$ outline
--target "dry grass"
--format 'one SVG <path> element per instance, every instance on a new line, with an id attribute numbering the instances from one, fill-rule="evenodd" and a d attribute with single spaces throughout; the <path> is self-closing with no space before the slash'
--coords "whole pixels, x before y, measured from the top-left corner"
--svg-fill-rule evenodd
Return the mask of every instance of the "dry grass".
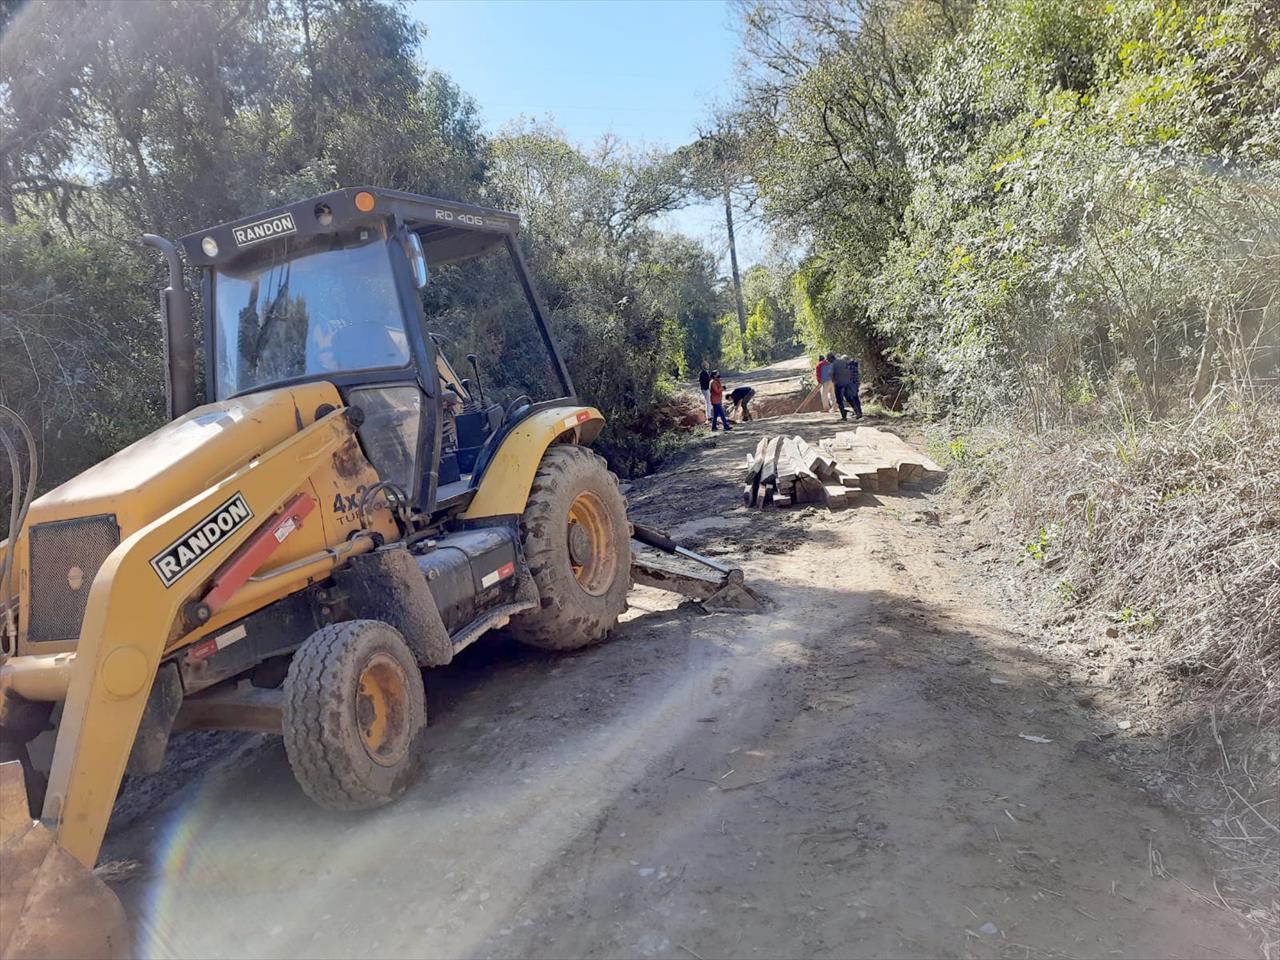
<path id="1" fill-rule="evenodd" d="M 967 501 L 986 505 L 997 525 L 1014 539 L 1049 620 L 1105 618 L 1113 630 L 1117 659 L 1130 664 L 1128 696 L 1151 732 L 1164 735 L 1170 769 L 1198 786 L 1181 800 L 1204 816 L 1201 833 L 1224 854 L 1225 902 L 1266 930 L 1272 957 L 1280 954 L 1280 708 L 1280 405 L 1265 402 L 1245 410 L 1220 408 L 1177 419 L 1140 423 L 1122 413 L 1027 439 L 1006 428 L 935 437 L 934 447 L 953 464 L 951 482 Z"/>
<path id="2" fill-rule="evenodd" d="M 1113 432 L 1064 434 L 1052 439 L 1044 455 L 1030 457 L 1009 488 L 1007 500 L 1011 514 L 1024 520 L 1038 540 L 1044 530 L 1043 562 L 1063 558 L 1056 575 L 1066 603 L 1096 606 L 1145 635 L 1148 651 L 1170 672 L 1199 679 L 1215 689 L 1222 711 L 1237 718 L 1274 716 L 1280 699 L 1280 411 L 1272 410 Z"/>

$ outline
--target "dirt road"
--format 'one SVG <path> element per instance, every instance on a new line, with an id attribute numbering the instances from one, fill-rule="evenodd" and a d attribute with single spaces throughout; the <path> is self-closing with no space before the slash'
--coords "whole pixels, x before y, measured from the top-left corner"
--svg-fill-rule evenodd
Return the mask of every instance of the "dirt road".
<path id="1" fill-rule="evenodd" d="M 156 956 L 827 957 L 1054 957 L 1253 956 L 1254 944 L 1213 899 L 1213 884 L 1182 822 L 1154 805 L 1110 762 L 1054 664 L 1035 655 L 965 552 L 965 542 L 932 497 L 886 495 L 857 511 L 745 511 L 738 500 L 742 456 L 764 430 L 821 437 L 831 421 L 811 416 L 747 426 L 632 489 L 633 514 L 712 552 L 738 559 L 776 604 L 767 615 L 702 614 L 657 592 L 637 588 L 628 618 L 611 642 L 572 656 L 544 656 L 494 636 L 427 678 L 433 755 L 426 778 L 395 806 L 372 815 L 344 816 L 318 810 L 293 785 L 279 741 L 246 738 L 235 763 L 223 763 L 169 803 L 168 817 L 152 830 L 137 822 L 113 834 L 106 855 L 141 859 L 144 869 L 119 887 L 138 922 L 143 953 Z"/>

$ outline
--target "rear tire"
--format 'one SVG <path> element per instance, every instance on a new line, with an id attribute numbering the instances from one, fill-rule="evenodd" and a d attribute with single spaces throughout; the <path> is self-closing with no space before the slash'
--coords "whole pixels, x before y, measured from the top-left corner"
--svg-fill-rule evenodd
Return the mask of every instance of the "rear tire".
<path id="1" fill-rule="evenodd" d="M 603 459 L 585 447 L 559 444 L 546 450 L 534 480 L 522 519 L 524 554 L 540 596 L 540 607 L 512 618 L 511 631 L 519 642 L 545 649 L 573 650 L 605 638 L 625 608 L 630 582 L 630 526 L 616 477 L 608 469 Z"/>
<path id="2" fill-rule="evenodd" d="M 417 662 L 401 634 L 389 625 L 375 620 L 358 620 L 325 626 L 311 635 L 294 654 L 284 683 L 283 734 L 286 754 L 294 775 L 306 794 L 323 807 L 338 810 L 362 810 L 381 806 L 397 798 L 417 778 L 423 765 L 426 718 L 425 695 Z"/>

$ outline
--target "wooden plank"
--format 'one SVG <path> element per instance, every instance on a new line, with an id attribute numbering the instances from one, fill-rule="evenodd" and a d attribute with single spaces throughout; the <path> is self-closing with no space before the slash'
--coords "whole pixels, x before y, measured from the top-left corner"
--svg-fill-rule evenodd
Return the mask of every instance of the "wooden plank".
<path id="1" fill-rule="evenodd" d="M 806 397 L 795 410 L 795 414 L 810 412 L 820 412 L 822 405 L 820 394 L 820 387 L 815 387 Z"/>
<path id="2" fill-rule="evenodd" d="M 878 457 L 888 464 L 901 470 L 903 465 L 908 465 L 916 469 L 908 471 L 913 482 L 926 479 L 931 476 L 940 477 L 945 475 L 945 471 L 933 460 L 897 435 L 887 431 L 869 427 L 859 428 L 856 435 L 858 444 L 875 450 Z"/>
<path id="3" fill-rule="evenodd" d="M 792 500 L 796 502 L 813 503 L 822 502 L 824 498 L 822 484 L 814 478 L 802 477 L 797 480 Z"/>
<path id="4" fill-rule="evenodd" d="M 807 469 L 812 470 L 813 466 L 820 454 L 816 449 L 812 447 L 799 435 L 789 438 L 798 459 Z"/>
<path id="5" fill-rule="evenodd" d="M 773 498 L 773 505 L 777 508 L 789 508 L 792 504 L 792 499 L 788 496 L 782 495 L 778 495 Z"/>
<path id="6" fill-rule="evenodd" d="M 820 477 L 835 469 L 836 459 L 825 451 L 821 447 L 808 444 L 800 436 L 794 437 L 806 469 L 815 475 Z"/>
<path id="7" fill-rule="evenodd" d="M 823 486 L 823 495 L 826 506 L 830 509 L 839 509 L 847 506 L 847 493 L 846 488 L 842 485 L 828 484 Z"/>
<path id="8" fill-rule="evenodd" d="M 794 438 L 778 438 L 779 445 L 778 474 L 780 479 L 790 480 L 802 475 L 805 471 L 802 459 L 799 454 Z"/>
<path id="9" fill-rule="evenodd" d="M 945 474 L 944 470 L 926 454 L 895 434 L 884 431 L 877 431 L 877 442 L 883 444 L 888 448 L 900 451 L 900 458 L 904 460 L 921 466 L 925 472 L 930 473 Z"/>
<path id="10" fill-rule="evenodd" d="M 769 440 L 762 455 L 761 483 L 767 483 L 773 481 L 776 477 L 777 471 L 779 438 L 775 437 Z"/>
<path id="11" fill-rule="evenodd" d="M 891 466 L 887 466 L 877 468 L 877 488 L 878 492 L 889 492 L 896 491 L 899 485 L 898 480 L 898 473 L 896 468 Z"/>
<path id="12" fill-rule="evenodd" d="M 816 476 L 820 476 L 825 472 L 835 469 L 835 458 L 827 455 L 820 447 L 808 444 L 800 436 L 793 437 L 805 468 Z"/>

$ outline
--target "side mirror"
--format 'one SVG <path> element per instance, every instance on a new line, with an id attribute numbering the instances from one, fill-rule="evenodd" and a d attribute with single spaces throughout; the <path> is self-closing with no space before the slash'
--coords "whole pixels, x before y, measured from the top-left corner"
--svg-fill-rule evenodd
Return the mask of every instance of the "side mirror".
<path id="1" fill-rule="evenodd" d="M 411 231 L 408 235 L 408 254 L 413 269 L 416 287 L 423 290 L 429 281 L 429 273 L 424 251 L 420 237 Z"/>

